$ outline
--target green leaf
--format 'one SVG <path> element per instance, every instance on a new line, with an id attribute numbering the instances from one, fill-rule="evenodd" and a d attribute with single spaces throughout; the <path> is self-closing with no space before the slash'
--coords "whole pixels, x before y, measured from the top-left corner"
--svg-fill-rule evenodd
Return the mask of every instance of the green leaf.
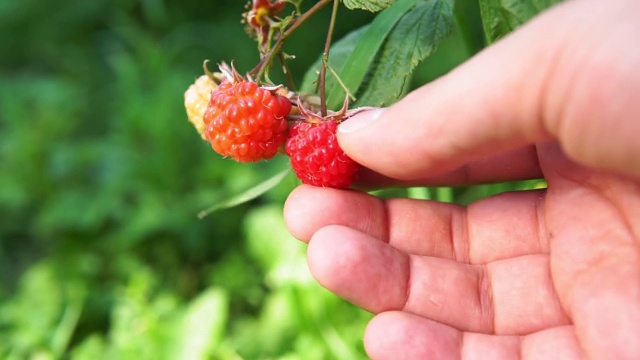
<path id="1" fill-rule="evenodd" d="M 207 209 L 200 212 L 197 216 L 201 219 L 213 212 L 219 210 L 236 206 L 252 200 L 262 195 L 277 185 L 290 173 L 291 169 L 289 167 L 265 181 L 230 198 L 213 205 Z"/>
<path id="2" fill-rule="evenodd" d="M 397 0 L 394 5 L 380 12 L 362 35 L 358 43 L 340 71 L 338 71 L 340 77 L 352 94 L 356 93 L 360 86 L 384 41 L 396 24 L 402 17 L 406 13 L 423 1 L 419 0 Z M 328 98 L 326 103 L 330 109 L 338 109 L 343 103 L 346 95 L 340 84 L 336 82 L 333 86 L 327 89 Z"/>
<path id="3" fill-rule="evenodd" d="M 52 333 L 51 340 L 51 349 L 56 358 L 61 358 L 71 341 L 74 332 L 80 318 L 86 296 L 86 289 L 77 282 L 67 281 L 67 299 L 64 311 L 56 327 Z"/>
<path id="4" fill-rule="evenodd" d="M 350 9 L 359 9 L 366 10 L 372 12 L 377 12 L 382 10 L 393 5 L 397 0 L 343 0 L 345 6 Z"/>
<path id="5" fill-rule="evenodd" d="M 338 71 L 343 68 L 348 58 L 352 54 L 364 32 L 368 29 L 368 25 L 364 26 L 352 31 L 332 45 L 328 61 L 330 65 L 334 70 Z M 318 76 L 322 61 L 322 57 L 319 57 L 307 71 L 302 81 L 301 90 L 302 93 L 315 93 Z M 325 86 L 330 89 L 334 85 L 338 85 L 334 77 L 330 75 L 327 76 Z"/>
<path id="6" fill-rule="evenodd" d="M 57 323 L 63 311 L 65 303 L 64 285 L 58 277 L 53 266 L 50 262 L 44 261 L 30 267 L 28 271 L 21 277 L 17 293 L 11 300 L 2 304 L 2 311 L 0 311 L 0 325 L 4 328 L 14 329 L 8 340 L 12 345 L 15 351 L 30 351 L 34 349 L 50 350 L 51 335 L 55 331 Z"/>
<path id="7" fill-rule="evenodd" d="M 516 0 L 480 0 L 479 2 L 485 35 L 488 43 L 492 43 L 509 33 L 542 11 L 562 0 L 532 0 L 528 1 Z"/>
<path id="8" fill-rule="evenodd" d="M 305 250 L 296 243 L 288 230 L 284 221 L 281 205 L 272 204 L 253 208 L 247 213 L 243 226 L 246 237 L 248 252 L 256 263 L 261 266 L 268 272 L 267 276 L 271 282 L 271 285 L 284 284 L 300 281 L 310 281 L 309 274 L 306 270 Z"/>
<path id="9" fill-rule="evenodd" d="M 404 93 L 408 87 L 411 74 L 416 66 L 433 52 L 438 44 L 450 33 L 453 23 L 453 0 L 429 0 L 418 6 L 413 10 L 405 14 L 395 27 L 387 39 L 374 67 L 370 73 L 368 81 L 363 93 L 358 95 L 358 106 L 386 106 L 398 100 Z"/>
<path id="10" fill-rule="evenodd" d="M 185 316 L 182 329 L 179 333 L 181 338 L 179 348 L 178 359 L 193 360 L 208 359 L 211 351 L 217 348 L 223 340 L 225 328 L 227 323 L 229 299 L 226 293 L 221 289 L 209 289 L 200 295 L 190 303 Z"/>

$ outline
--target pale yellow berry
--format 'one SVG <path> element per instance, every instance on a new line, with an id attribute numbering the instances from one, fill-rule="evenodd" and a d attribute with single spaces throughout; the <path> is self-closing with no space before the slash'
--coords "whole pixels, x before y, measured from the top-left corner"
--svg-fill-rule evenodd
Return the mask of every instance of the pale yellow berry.
<path id="1" fill-rule="evenodd" d="M 184 103 L 189 121 L 190 121 L 203 139 L 205 139 L 205 125 L 203 121 L 203 116 L 207 109 L 211 92 L 217 88 L 217 84 L 212 78 L 205 74 L 201 76 L 191 85 L 189 87 L 184 94 Z"/>

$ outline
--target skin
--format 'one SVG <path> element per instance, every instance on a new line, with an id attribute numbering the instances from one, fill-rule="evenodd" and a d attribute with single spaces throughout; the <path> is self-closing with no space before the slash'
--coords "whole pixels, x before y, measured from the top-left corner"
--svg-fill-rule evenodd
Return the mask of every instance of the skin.
<path id="1" fill-rule="evenodd" d="M 308 261 L 311 272 L 326 289 L 375 314 L 364 335 L 364 345 L 371 359 L 640 359 L 640 140 L 640 60 L 640 1 L 572 0 L 552 8 L 442 78 L 416 90 L 388 109 L 362 113 L 341 124 L 337 138 L 347 154 L 367 168 L 362 177 L 364 185 L 422 184 L 427 185 L 454 185 L 544 177 L 549 189 L 501 194 L 463 207 L 451 204 L 409 199 L 382 200 L 357 190 L 339 190 L 302 186 L 293 191 L 285 206 L 285 218 L 292 235 L 308 243 Z"/>

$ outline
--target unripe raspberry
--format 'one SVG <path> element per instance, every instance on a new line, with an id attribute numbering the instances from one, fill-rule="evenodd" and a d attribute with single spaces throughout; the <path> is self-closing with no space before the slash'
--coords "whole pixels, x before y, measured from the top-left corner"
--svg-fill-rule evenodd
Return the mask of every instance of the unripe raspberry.
<path id="1" fill-rule="evenodd" d="M 209 75 L 202 75 L 192 84 L 189 87 L 184 94 L 184 103 L 189 121 L 190 121 L 203 139 L 205 139 L 204 130 L 205 132 L 205 125 L 203 121 L 203 117 L 208 106 L 210 98 L 211 92 L 217 88 L 216 82 Z"/>

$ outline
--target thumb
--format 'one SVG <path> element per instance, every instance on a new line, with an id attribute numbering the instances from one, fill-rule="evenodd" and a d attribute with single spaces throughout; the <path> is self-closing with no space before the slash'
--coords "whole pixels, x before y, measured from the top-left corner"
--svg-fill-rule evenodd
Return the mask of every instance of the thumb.
<path id="1" fill-rule="evenodd" d="M 559 142 L 568 156 L 584 164 L 628 174 L 640 180 L 640 166 L 629 166 L 640 160 L 640 143 L 635 139 L 640 132 L 640 103 L 637 99 L 640 89 L 640 48 L 631 45 L 640 30 L 640 2 L 618 1 L 581 0 L 563 3 L 547 11 L 443 77 L 414 91 L 389 108 L 359 113 L 339 126 L 338 139 L 345 152 L 359 163 L 386 176 L 403 180 L 416 180 L 450 171 L 480 160 L 485 164 L 490 158 L 519 162 L 518 156 L 499 156 L 537 143 L 551 141 Z"/>

